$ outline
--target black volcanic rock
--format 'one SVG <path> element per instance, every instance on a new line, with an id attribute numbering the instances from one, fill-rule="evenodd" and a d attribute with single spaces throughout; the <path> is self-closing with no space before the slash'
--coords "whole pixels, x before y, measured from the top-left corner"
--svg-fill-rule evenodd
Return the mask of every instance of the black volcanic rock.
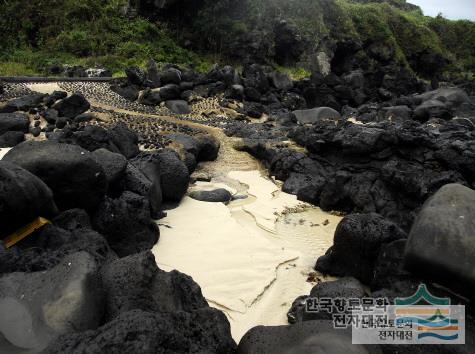
<path id="1" fill-rule="evenodd" d="M 315 269 L 325 274 L 329 274 L 341 276 L 353 276 L 366 284 L 370 283 L 373 277 L 374 265 L 380 251 L 382 245 L 400 239 L 408 237 L 396 224 L 386 220 L 381 216 L 377 214 L 353 214 L 345 217 L 336 228 L 334 239 L 334 245 L 327 251 L 325 255 L 319 258 Z"/>
<path id="2" fill-rule="evenodd" d="M 10 131 L 0 135 L 0 148 L 7 147 L 13 147 L 19 144 L 25 140 L 25 137 L 23 132 L 15 131 Z"/>
<path id="3" fill-rule="evenodd" d="M 40 179 L 28 171 L 15 164 L 2 160 L 0 164 L 0 235 L 5 236 L 32 221 L 38 216 L 49 217 L 53 216 L 57 211 L 56 206 L 53 200 L 53 195 L 49 187 Z"/>
<path id="4" fill-rule="evenodd" d="M 27 133 L 29 126 L 29 120 L 27 115 L 22 113 L 0 113 L 0 136 L 10 131 L 13 131 Z"/>
<path id="5" fill-rule="evenodd" d="M 168 149 L 164 149 L 156 153 L 160 162 L 160 178 L 162 191 L 164 200 L 173 201 L 180 201 L 185 194 L 188 187 L 190 175 L 186 166 L 180 159 L 178 155 L 175 151 Z"/>
<path id="6" fill-rule="evenodd" d="M 313 312 L 307 310 L 307 301 L 310 305 L 314 298 L 318 301 L 321 299 L 352 299 L 365 297 L 366 291 L 363 284 L 356 279 L 351 277 L 345 277 L 334 281 L 330 281 L 322 282 L 313 287 L 309 295 L 307 296 L 301 296 L 294 301 L 291 308 L 287 314 L 288 322 L 293 324 L 298 322 L 314 320 L 332 320 L 332 314 L 341 313 L 336 306 L 332 306 L 332 312 L 323 311 Z M 348 313 L 346 311 L 342 313 Z"/>
<path id="7" fill-rule="evenodd" d="M 319 320 L 302 322 L 289 326 L 258 326 L 251 329 L 247 332 L 241 340 L 238 347 L 237 354 L 253 354 L 270 353 L 274 354 L 301 353 L 315 353 L 322 354 L 326 353 L 345 354 L 381 354 L 382 352 L 379 346 L 373 345 L 352 345 L 352 338 L 351 329 L 334 329 L 333 321 L 327 320 Z"/>
<path id="8" fill-rule="evenodd" d="M 148 251 L 119 259 L 106 265 L 101 270 L 106 296 L 106 320 L 109 321 L 117 317 L 121 314 L 133 310 L 141 310 L 149 312 L 175 312 L 182 311 L 189 312 L 199 309 L 209 307 L 201 292 L 200 287 L 188 276 L 176 271 L 166 272 L 159 269 L 152 253 Z"/>
<path id="9" fill-rule="evenodd" d="M 153 313 L 136 310 L 130 311 L 125 313 L 94 331 L 89 331 L 63 336 L 43 351 L 44 354 L 57 354 L 68 353 L 72 354 L 113 352 L 118 353 L 141 353 L 145 354 L 166 353 L 186 354 L 191 353 L 215 353 L 230 354 L 235 352 L 236 345 L 230 335 L 230 328 L 229 323 L 224 314 L 217 310 L 210 308 L 204 308 L 189 313 L 185 312 L 169 313 Z"/>
<path id="10" fill-rule="evenodd" d="M 2 276 L 0 280 L 0 311 L 4 314 L 8 311 L 8 316 L 0 315 L 0 333 L 11 344 L 16 347 L 17 351 L 28 349 L 35 351 L 40 351 L 60 335 L 89 330 L 97 328 L 102 318 L 103 310 L 103 296 L 100 278 L 98 274 L 98 265 L 92 256 L 84 252 L 71 254 L 55 267 L 45 272 L 23 273 L 18 272 Z M 0 351 L 5 352 L 5 341 L 0 342 Z"/>
<path id="11" fill-rule="evenodd" d="M 46 95 L 42 94 L 30 94 L 25 96 L 24 96 L 10 100 L 4 105 L 0 107 L 0 113 L 12 113 L 17 111 L 21 111 L 28 112 L 32 108 L 39 106 L 42 102 Z"/>
<path id="12" fill-rule="evenodd" d="M 410 233 L 404 257 L 404 261 L 407 269 L 416 274 L 428 277 L 438 282 L 457 288 L 471 297 L 475 290 L 475 276 L 473 272 L 472 261 L 475 244 L 475 239 L 473 231 L 475 227 L 475 191 L 459 184 L 447 184 L 428 199 L 417 216 Z"/>
<path id="13" fill-rule="evenodd" d="M 64 210 L 76 207 L 87 209 L 92 209 L 102 200 L 107 190 L 107 181 L 103 169 L 93 158 L 91 153 L 77 146 L 48 141 L 44 142 L 29 141 L 18 145 L 7 153 L 3 160 L 15 163 L 29 171 L 41 179 L 50 187 L 54 194 L 54 198 L 59 208 Z"/>
<path id="14" fill-rule="evenodd" d="M 96 211 L 92 217 L 92 222 L 94 229 L 104 235 L 109 243 L 112 249 L 121 257 L 148 250 L 155 245 L 159 237 L 159 230 L 157 225 L 152 221 L 150 211 L 149 203 L 147 199 L 139 195 L 126 191 L 119 198 L 113 199 L 106 197 L 98 206 Z"/>
<path id="15" fill-rule="evenodd" d="M 127 166 L 127 162 L 126 158 L 122 154 L 114 153 L 104 148 L 100 148 L 92 152 L 92 156 L 97 163 L 103 168 L 105 175 L 109 185 L 116 182 L 124 176 L 126 171 Z"/>
<path id="16" fill-rule="evenodd" d="M 118 257 L 112 252 L 105 238 L 101 235 L 85 226 L 77 223 L 82 221 L 76 219 L 74 226 L 72 221 L 59 220 L 56 224 L 71 229 L 69 230 L 53 225 L 46 225 L 42 229 L 13 247 L 7 250 L 0 246 L 0 274 L 16 272 L 32 272 L 48 270 L 57 265 L 66 256 L 78 252 L 84 251 L 92 255 L 98 264 L 102 264 Z"/>
<path id="17" fill-rule="evenodd" d="M 82 94 L 78 93 L 74 93 L 74 94 L 55 103 L 52 108 L 58 111 L 59 116 L 69 118 L 73 118 L 87 111 L 90 107 L 90 103 L 86 100 Z"/>

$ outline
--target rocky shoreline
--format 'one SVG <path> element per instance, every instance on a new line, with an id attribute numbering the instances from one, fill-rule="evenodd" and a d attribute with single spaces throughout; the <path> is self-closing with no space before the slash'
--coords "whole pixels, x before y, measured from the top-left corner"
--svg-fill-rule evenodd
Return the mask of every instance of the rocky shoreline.
<path id="1" fill-rule="evenodd" d="M 216 178 L 201 175 L 209 162 L 217 159 L 221 143 L 211 131 L 216 128 L 235 138 L 237 150 L 247 152 L 263 163 L 269 175 L 283 182 L 282 191 L 296 196 L 298 200 L 344 215 L 335 232 L 333 246 L 315 262 L 316 272 L 339 277 L 337 281 L 318 282 L 309 294 L 313 297 L 403 297 L 412 295 L 423 282 L 434 295 L 451 298 L 452 304 L 466 304 L 466 345 L 458 347 L 411 346 L 411 352 L 470 353 L 474 346 L 473 307 L 475 283 L 473 255 L 475 156 L 475 100 L 472 86 L 431 88 L 402 70 L 382 78 L 356 71 L 340 75 L 314 76 L 295 82 L 286 76 L 259 65 L 246 65 L 241 75 L 233 68 L 216 66 L 206 75 L 172 65 L 160 69 L 151 61 L 147 72 L 134 67 L 126 70 L 127 78 L 107 83 L 67 82 L 48 86 L 49 93 L 35 92 L 35 84 L 3 83 L 0 92 L 0 147 L 11 147 L 0 162 L 0 219 L 2 239 L 41 215 L 52 222 L 9 249 L 0 246 L 0 318 L 0 349 L 10 353 L 172 352 L 177 353 L 300 353 L 322 347 L 323 352 L 369 352 L 396 353 L 402 349 L 392 346 L 352 346 L 348 331 L 329 331 L 331 317 L 305 312 L 306 293 L 289 306 L 289 327 L 257 327 L 249 331 L 236 346 L 228 320 L 222 312 L 209 306 L 198 284 L 185 274 L 160 270 L 150 250 L 159 246 L 159 229 L 154 219 L 160 219 L 186 195 L 190 181 Z M 196 199 L 229 202 L 229 194 L 193 195 Z"/>

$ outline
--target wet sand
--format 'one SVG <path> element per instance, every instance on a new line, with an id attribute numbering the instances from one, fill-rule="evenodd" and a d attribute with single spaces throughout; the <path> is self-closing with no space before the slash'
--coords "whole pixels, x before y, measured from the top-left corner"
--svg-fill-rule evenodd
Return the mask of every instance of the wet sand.
<path id="1" fill-rule="evenodd" d="M 242 186 L 249 198 L 234 201 L 229 204 L 200 202 L 186 197 L 177 209 L 168 211 L 168 216 L 161 221 L 161 239 L 153 250 L 158 266 L 166 270 L 176 269 L 189 275 L 201 286 L 204 295 L 210 305 L 223 311 L 230 321 L 234 339 L 238 341 L 250 328 L 259 325 L 279 325 L 287 323 L 286 314 L 295 298 L 303 294 L 308 294 L 314 283 L 306 281 L 313 272 L 312 268 L 318 256 L 322 255 L 332 243 L 335 228 L 341 218 L 300 202 L 294 196 L 281 192 L 279 187 L 270 180 L 261 176 L 259 171 L 231 171 L 227 177 Z M 207 189 L 224 186 L 232 192 L 237 190 L 225 184 L 200 183 L 197 189 Z"/>

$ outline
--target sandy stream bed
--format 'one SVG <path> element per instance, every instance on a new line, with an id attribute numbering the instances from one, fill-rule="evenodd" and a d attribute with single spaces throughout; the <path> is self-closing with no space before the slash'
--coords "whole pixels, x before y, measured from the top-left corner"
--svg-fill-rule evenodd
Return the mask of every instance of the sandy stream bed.
<path id="1" fill-rule="evenodd" d="M 248 186 L 249 199 L 233 201 L 229 204 L 200 202 L 186 197 L 178 208 L 168 211 L 168 216 L 159 222 L 161 226 L 161 238 L 153 250 L 159 266 L 165 270 L 176 269 L 190 275 L 201 287 L 204 295 L 210 305 L 223 311 L 230 321 L 233 337 L 237 341 L 251 328 L 258 325 L 279 325 L 287 323 L 286 314 L 295 298 L 308 293 L 315 284 L 307 281 L 318 256 L 323 254 L 332 245 L 334 230 L 341 217 L 324 213 L 320 209 L 303 205 L 295 197 L 281 192 L 273 182 L 261 176 L 259 171 L 249 171 L 236 171 L 229 173 L 228 177 Z M 224 187 L 211 183 L 200 183 L 200 188 Z"/>
<path id="2" fill-rule="evenodd" d="M 216 161 L 200 164 L 198 171 L 213 176 L 211 182 L 198 182 L 189 189 L 203 189 L 226 188 L 233 193 L 246 194 L 247 198 L 233 201 L 229 204 L 200 202 L 185 196 L 178 208 L 168 211 L 167 217 L 159 221 L 161 236 L 153 251 L 159 267 L 167 271 L 175 269 L 191 276 L 201 286 L 203 294 L 210 305 L 223 311 L 230 321 L 233 338 L 237 341 L 251 328 L 258 325 L 281 325 L 287 323 L 286 314 L 295 298 L 308 293 L 316 283 L 307 281 L 317 258 L 325 253 L 332 244 L 334 231 L 341 218 L 304 203 L 297 201 L 296 197 L 282 192 L 276 183 L 265 176 L 265 171 L 256 160 L 246 153 L 233 150 L 233 144 L 238 140 L 226 137 L 221 130 L 180 120 L 181 123 L 199 127 L 213 133 L 221 142 L 220 154 Z M 48 93 L 61 88 L 55 83 L 27 85 L 34 91 Z M 0 149 L 0 160 L 8 150 Z M 163 117 L 159 118 L 177 121 L 176 117 Z"/>

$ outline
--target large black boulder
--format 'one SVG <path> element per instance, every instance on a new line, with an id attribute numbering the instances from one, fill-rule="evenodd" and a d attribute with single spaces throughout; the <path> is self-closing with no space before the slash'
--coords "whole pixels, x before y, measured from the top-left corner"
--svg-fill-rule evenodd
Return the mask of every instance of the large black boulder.
<path id="1" fill-rule="evenodd" d="M 449 184 L 444 186 L 425 203 L 417 217 L 410 232 L 405 252 L 404 261 L 407 269 L 416 274 L 428 277 L 448 286 L 453 286 L 464 293 L 474 295 L 475 283 L 475 270 L 473 260 L 473 255 L 475 251 L 475 204 L 475 191 L 459 184 Z"/>
<path id="2" fill-rule="evenodd" d="M 218 202 L 229 203 L 232 199 L 232 194 L 227 190 L 223 188 L 218 188 L 220 189 L 208 190 L 209 191 L 203 190 L 193 191 L 188 195 L 193 199 L 205 202 Z"/>
<path id="3" fill-rule="evenodd" d="M 123 179 L 119 181 L 115 189 L 130 191 L 146 198 L 148 201 L 152 218 L 157 219 L 161 216 L 162 199 L 163 200 L 161 188 L 160 179 L 151 179 L 135 164 L 130 161 L 127 165 Z"/>
<path id="4" fill-rule="evenodd" d="M 138 99 L 139 95 L 139 90 L 137 86 L 128 84 L 129 83 L 125 83 L 123 84 L 111 84 L 110 87 L 111 90 L 119 95 L 129 101 L 134 101 Z"/>
<path id="5" fill-rule="evenodd" d="M 106 178 L 109 184 L 110 185 L 121 179 L 125 174 L 127 166 L 127 160 L 122 154 L 114 153 L 104 148 L 100 148 L 92 152 L 92 156 L 97 163 L 103 168 Z"/>
<path id="6" fill-rule="evenodd" d="M 190 107 L 189 106 L 187 102 L 183 100 L 170 100 L 166 102 L 166 106 L 172 113 L 179 114 L 187 114 L 191 113 Z"/>
<path id="7" fill-rule="evenodd" d="M 140 174 L 150 182 L 141 182 L 148 186 L 149 191 L 147 191 L 150 202 L 152 217 L 157 218 L 160 213 L 163 196 L 161 186 L 161 161 L 158 154 L 151 152 L 142 152 L 138 155 L 129 161 L 129 164 L 133 166 L 137 171 L 134 172 L 134 168 L 128 169 L 127 175 L 131 176 L 126 179 L 127 186 L 133 181 L 130 177 L 132 177 L 131 173 L 136 176 Z"/>
<path id="8" fill-rule="evenodd" d="M 159 236 L 159 230 L 157 225 L 152 221 L 148 199 L 128 191 L 125 191 L 119 198 L 113 199 L 106 197 L 99 205 L 92 218 L 93 227 L 107 238 L 111 248 L 121 257 L 148 250 L 154 246 L 158 240 Z"/>
<path id="9" fill-rule="evenodd" d="M 152 89 L 148 88 L 142 91 L 141 91 L 138 97 L 138 101 L 140 104 L 154 106 L 159 105 L 162 101 L 161 95 L 160 94 L 159 89 Z"/>
<path id="10" fill-rule="evenodd" d="M 129 159 L 135 156 L 139 153 L 138 141 L 138 137 L 136 133 L 129 129 L 125 123 L 119 122 L 110 129 L 109 132 L 110 139 L 114 145 L 118 148 L 119 152 L 123 155 L 128 159 Z"/>
<path id="11" fill-rule="evenodd" d="M 47 185 L 40 179 L 28 171 L 12 163 L 2 160 L 0 164 L 0 236 L 5 236 L 32 221 L 38 216 L 51 217 L 55 215 L 57 211 L 53 198 L 53 194 Z"/>
<path id="12" fill-rule="evenodd" d="M 279 354 L 325 354 L 329 353 L 336 354 L 378 354 L 382 352 L 378 345 L 352 345 L 352 328 L 342 329 L 335 329 L 333 321 L 323 320 L 301 322 L 290 326 L 258 326 L 251 329 L 247 332 L 241 340 L 238 347 L 237 354 L 262 354 L 266 353 Z"/>
<path id="13" fill-rule="evenodd" d="M 15 163 L 29 171 L 45 182 L 53 190 L 55 202 L 61 210 L 71 209 L 76 207 L 90 209 L 95 208 L 103 198 L 107 190 L 107 179 L 101 166 L 95 161 L 90 152 L 78 146 L 58 143 L 49 141 L 44 142 L 28 141 L 16 146 L 5 155 L 4 160 Z"/>
<path id="14" fill-rule="evenodd" d="M 220 143 L 218 139 L 213 136 L 209 134 L 199 134 L 195 137 L 198 142 L 199 150 L 197 158 L 198 161 L 213 161 L 217 159 L 219 152 L 220 147 Z"/>
<path id="15" fill-rule="evenodd" d="M 71 144 L 78 145 L 87 150 L 91 152 L 103 148 L 109 150 L 113 152 L 119 152 L 118 147 L 111 141 L 111 137 L 109 131 L 99 126 L 93 125 L 87 125 L 82 129 L 75 132 L 72 135 L 68 132 L 64 132 L 59 139 L 59 142 L 69 143 Z"/>
<path id="16" fill-rule="evenodd" d="M 149 312 L 175 312 L 182 311 L 189 312 L 202 308 L 207 308 L 208 304 L 202 294 L 199 286 L 188 276 L 177 271 L 167 272 L 158 269 L 154 255 L 148 251 L 119 259 L 106 265 L 101 269 L 102 277 L 106 293 L 106 321 L 110 321 L 123 313 L 133 310 L 141 310 Z"/>
<path id="17" fill-rule="evenodd" d="M 425 122 L 431 118 L 438 118 L 447 119 L 451 118 L 451 114 L 450 107 L 445 103 L 435 99 L 429 100 L 422 103 L 422 104 L 415 108 L 414 113 L 414 119 L 421 122 Z"/>
<path id="18" fill-rule="evenodd" d="M 190 177 L 188 169 L 184 163 L 180 160 L 179 156 L 175 151 L 168 149 L 164 149 L 156 153 L 160 162 L 160 173 L 161 187 L 164 200 L 175 202 L 180 201 L 186 193 L 188 186 Z"/>
<path id="19" fill-rule="evenodd" d="M 365 296 L 366 292 L 363 285 L 356 278 L 346 277 L 333 281 L 328 281 L 317 284 L 311 291 L 309 296 L 301 296 L 294 301 L 291 308 L 287 314 L 288 322 L 293 323 L 304 321 L 323 319 L 328 320 L 332 320 L 332 314 L 342 313 L 334 304 L 331 312 L 323 311 L 313 312 L 307 310 L 307 301 L 310 305 L 316 298 L 318 303 L 322 298 L 339 299 L 348 299 L 361 298 Z"/>
<path id="20" fill-rule="evenodd" d="M 169 84 L 164 86 L 159 89 L 160 98 L 164 101 L 173 100 L 179 99 L 181 93 L 180 88 L 178 85 L 174 84 Z"/>
<path id="21" fill-rule="evenodd" d="M 60 335 L 94 329 L 99 326 L 103 313 L 103 296 L 100 277 L 98 275 L 98 266 L 93 257 L 87 253 L 81 252 L 69 256 L 55 267 L 46 272 L 24 273 L 14 273 L 6 275 L 0 278 L 0 332 L 10 345 L 16 347 L 17 351 L 28 349 L 38 352 Z M 0 352 L 8 352 L 8 348 L 1 348 L 7 345 L 4 341 L 0 346 Z"/>
<path id="22" fill-rule="evenodd" d="M 144 71 L 137 67 L 130 67 L 125 70 L 125 72 L 129 82 L 133 85 L 141 86 L 145 84 L 146 80 L 146 74 Z"/>
<path id="23" fill-rule="evenodd" d="M 160 84 L 163 86 L 170 84 L 180 85 L 182 78 L 182 74 L 180 70 L 173 68 L 169 68 L 159 74 L 160 80 Z"/>
<path id="24" fill-rule="evenodd" d="M 128 353 L 154 354 L 159 353 L 173 353 L 178 354 L 201 353 L 231 354 L 235 352 L 236 346 L 230 335 L 230 328 L 229 323 L 224 314 L 217 310 L 210 308 L 204 308 L 189 313 L 185 312 L 167 313 L 153 313 L 135 310 L 122 314 L 112 321 L 95 330 L 63 336 L 44 350 L 42 354 L 61 354 L 66 353 L 73 354 Z"/>
<path id="25" fill-rule="evenodd" d="M 5 147 L 13 147 L 19 144 L 25 140 L 25 137 L 23 132 L 17 131 L 10 131 L 0 135 L 0 148 Z"/>
<path id="26" fill-rule="evenodd" d="M 346 216 L 337 227 L 334 238 L 334 245 L 328 250 L 326 254 L 318 259 L 316 265 L 316 270 L 326 274 L 341 276 L 352 276 L 366 284 L 370 283 L 373 277 L 374 264 L 379 254 L 382 245 L 396 240 L 408 237 L 396 224 L 385 219 L 380 215 L 373 213 L 369 214 L 354 214 Z"/>
<path id="27" fill-rule="evenodd" d="M 470 99 L 466 92 L 462 88 L 457 88 L 451 87 L 453 88 L 442 88 L 432 91 L 426 92 L 422 94 L 414 97 L 415 99 L 423 102 L 431 100 L 437 100 L 441 102 L 446 102 L 452 107 L 456 107 L 464 103 L 469 103 Z"/>
<path id="28" fill-rule="evenodd" d="M 27 115 L 22 113 L 0 113 L 0 135 L 10 131 L 15 131 L 20 132 L 27 133 L 29 128 L 29 120 Z"/>
<path id="29" fill-rule="evenodd" d="M 46 225 L 41 230 L 36 232 L 23 240 L 8 250 L 4 249 L 0 246 L 0 274 L 16 272 L 29 272 L 44 271 L 50 269 L 55 266 L 66 256 L 77 252 L 84 251 L 94 256 L 95 261 L 100 265 L 118 257 L 111 250 L 105 238 L 96 232 L 88 228 L 90 226 L 82 220 L 72 220 L 71 216 L 64 216 L 70 219 L 69 221 L 65 220 L 54 221 L 55 225 Z"/>
<path id="30" fill-rule="evenodd" d="M 296 116 L 298 122 L 302 124 L 313 124 L 323 120 L 333 121 L 337 121 L 341 119 L 341 115 L 335 110 L 329 107 L 321 107 L 317 108 L 303 110 L 297 110 L 292 113 Z"/>
<path id="31" fill-rule="evenodd" d="M 174 150 L 178 152 L 181 158 L 187 167 L 190 174 L 192 174 L 196 168 L 198 161 L 198 155 L 201 149 L 199 143 L 195 137 L 189 135 L 178 133 L 171 134 L 167 134 L 166 137 L 169 140 L 173 142 L 173 146 Z"/>
<path id="32" fill-rule="evenodd" d="M 46 95 L 42 94 L 30 94 L 25 96 L 13 99 L 9 101 L 4 105 L 0 107 L 0 113 L 12 113 L 18 111 L 28 111 L 32 108 L 39 106 L 43 101 Z"/>
<path id="33" fill-rule="evenodd" d="M 417 279 L 417 275 L 412 274 L 405 269 L 404 268 L 404 256 L 407 239 L 401 239 L 382 245 L 380 251 L 378 258 L 375 263 L 374 270 L 374 276 L 371 285 L 371 290 L 374 292 L 383 289 L 386 291 L 390 290 L 401 296 L 409 296 L 415 293 L 421 281 Z"/>
<path id="34" fill-rule="evenodd" d="M 58 111 L 59 116 L 69 118 L 73 118 L 85 112 L 90 109 L 90 104 L 81 93 L 74 93 L 74 94 L 55 103 L 52 108 Z"/>

